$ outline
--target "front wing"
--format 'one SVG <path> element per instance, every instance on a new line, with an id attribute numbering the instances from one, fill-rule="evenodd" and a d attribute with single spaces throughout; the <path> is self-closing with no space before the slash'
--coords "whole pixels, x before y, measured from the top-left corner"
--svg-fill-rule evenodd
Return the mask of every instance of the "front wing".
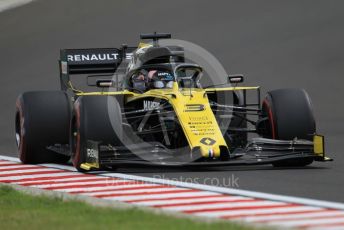
<path id="1" fill-rule="evenodd" d="M 203 166 L 210 167 L 229 166 L 252 165 L 260 165 L 280 163 L 291 160 L 295 161 L 300 160 L 311 159 L 317 161 L 329 161 L 333 160 L 325 156 L 324 143 L 324 136 L 315 135 L 313 141 L 303 140 L 277 140 L 262 138 L 252 138 L 245 149 L 235 149 L 227 158 L 221 159 L 205 159 L 200 155 L 183 153 L 181 155 L 179 149 L 177 152 L 166 148 L 158 143 L 146 143 L 136 144 L 132 146 L 119 147 L 115 147 L 91 141 L 88 144 L 88 148 L 93 149 L 94 154 L 81 167 L 86 170 L 103 169 L 111 167 L 136 166 L 153 166 L 176 167 L 198 167 Z"/>

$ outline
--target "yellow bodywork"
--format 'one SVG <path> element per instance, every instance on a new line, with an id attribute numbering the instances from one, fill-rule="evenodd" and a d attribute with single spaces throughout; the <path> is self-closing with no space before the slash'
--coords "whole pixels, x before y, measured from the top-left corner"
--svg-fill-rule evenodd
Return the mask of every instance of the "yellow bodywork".
<path id="1" fill-rule="evenodd" d="M 211 110 L 207 96 L 202 89 L 199 91 L 197 90 L 178 91 L 175 96 L 168 101 L 173 105 L 175 112 L 187 138 L 190 148 L 200 147 L 200 152 L 203 157 L 220 157 L 220 146 L 227 146 L 212 110 Z M 199 105 L 199 108 L 196 106 Z"/>
<path id="2" fill-rule="evenodd" d="M 219 158 L 223 148 L 230 149 L 225 140 L 215 117 L 209 103 L 208 94 L 224 91 L 249 90 L 256 90 L 260 87 L 238 87 L 216 88 L 209 88 L 205 89 L 197 88 L 186 88 L 180 89 L 177 82 L 174 82 L 172 89 L 152 89 L 142 94 L 133 92 L 127 90 L 119 91 L 91 92 L 85 92 L 76 93 L 77 96 L 124 96 L 124 103 L 126 103 L 141 99 L 150 98 L 156 98 L 158 103 L 161 99 L 165 100 L 172 105 L 175 113 L 187 139 L 191 151 L 197 149 L 204 158 Z M 323 158 L 323 162 L 333 160 L 325 156 L 324 143 L 324 137 L 320 135 L 314 135 L 313 140 L 314 154 L 315 154 Z M 80 167 L 85 170 L 99 169 L 99 163 L 83 163 Z"/>
<path id="3" fill-rule="evenodd" d="M 94 169 L 99 169 L 99 163 L 83 163 L 80 165 L 80 169 L 81 168 L 87 171 Z"/>
<path id="4" fill-rule="evenodd" d="M 125 90 L 124 91 L 106 92 L 97 92 L 77 93 L 76 96 L 93 96 L 91 95 L 107 96 L 126 95 L 126 102 L 132 101 L 149 97 L 167 100 L 172 105 L 187 139 L 190 149 L 199 148 L 201 155 L 207 158 L 216 158 L 220 157 L 220 148 L 229 148 L 225 141 L 209 103 L 207 94 L 219 91 L 250 90 L 260 88 L 258 87 L 239 87 L 217 88 L 202 89 L 196 88 L 179 89 L 177 82 L 174 82 L 173 88 L 169 89 L 153 89 L 141 94 L 136 93 Z"/>
<path id="5" fill-rule="evenodd" d="M 318 135 L 314 135 L 313 138 L 314 149 L 314 153 L 320 156 L 324 157 L 325 152 L 324 149 L 324 136 Z"/>

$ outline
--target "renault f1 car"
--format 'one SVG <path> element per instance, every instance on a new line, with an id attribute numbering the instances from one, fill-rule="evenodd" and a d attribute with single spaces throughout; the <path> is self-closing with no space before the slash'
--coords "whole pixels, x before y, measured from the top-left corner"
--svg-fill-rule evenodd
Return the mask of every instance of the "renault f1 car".
<path id="1" fill-rule="evenodd" d="M 123 44 L 120 48 L 74 49 L 62 49 L 59 57 L 61 90 L 26 92 L 20 95 L 16 101 L 15 132 L 20 158 L 23 163 L 64 163 L 72 159 L 73 164 L 79 171 L 115 168 L 128 165 L 187 166 L 218 166 L 271 164 L 275 166 L 306 166 L 315 161 L 328 161 L 332 159 L 325 157 L 324 137 L 316 133 L 316 125 L 309 96 L 303 89 L 281 89 L 269 91 L 261 102 L 260 87 L 237 86 L 244 81 L 242 75 L 222 76 L 230 85 L 203 87 L 201 83 L 203 68 L 196 63 L 192 63 L 185 58 L 183 46 L 160 46 L 160 39 L 170 39 L 171 34 L 141 34 L 141 40 L 151 39 L 152 43 L 140 43 L 138 47 L 129 47 Z M 253 103 L 249 102 L 247 95 L 253 93 L 255 99 Z"/>

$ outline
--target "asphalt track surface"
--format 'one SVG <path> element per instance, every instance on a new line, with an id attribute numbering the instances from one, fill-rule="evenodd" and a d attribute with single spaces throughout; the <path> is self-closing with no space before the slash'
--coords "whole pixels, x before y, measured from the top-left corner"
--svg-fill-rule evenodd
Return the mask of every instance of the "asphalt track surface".
<path id="1" fill-rule="evenodd" d="M 172 33 L 173 37 L 193 42 L 205 48 L 217 57 L 229 73 L 243 73 L 246 77 L 246 85 L 259 85 L 263 87 L 263 93 L 268 90 L 277 88 L 296 87 L 306 89 L 312 98 L 319 133 L 326 135 L 326 148 L 329 155 L 336 160 L 330 163 L 315 163 L 305 169 L 275 169 L 269 166 L 257 167 L 224 167 L 216 169 L 182 170 L 170 170 L 162 168 L 138 169 L 120 169 L 124 173 L 161 178 L 180 179 L 188 182 L 237 187 L 243 189 L 341 202 L 344 202 L 344 158 L 342 149 L 344 137 L 344 109 L 343 104 L 344 86 L 344 1 L 336 1 L 206 1 L 98 1 L 38 0 L 27 5 L 0 13 L 0 154 L 17 156 L 14 138 L 13 124 L 15 99 L 23 91 L 59 88 L 57 60 L 60 48 L 117 47 L 123 43 L 134 45 L 138 42 L 138 33 L 156 31 Z M 229 184 L 229 179 L 235 180 Z"/>

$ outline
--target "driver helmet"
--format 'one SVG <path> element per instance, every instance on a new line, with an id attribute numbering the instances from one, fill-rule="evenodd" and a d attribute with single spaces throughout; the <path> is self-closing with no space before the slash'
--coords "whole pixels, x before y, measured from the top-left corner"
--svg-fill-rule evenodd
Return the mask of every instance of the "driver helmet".
<path id="1" fill-rule="evenodd" d="M 143 72 L 139 72 L 138 74 L 133 76 L 132 79 L 133 88 L 141 92 L 144 92 L 146 89 L 146 78 L 144 73 Z"/>
<path id="2" fill-rule="evenodd" d="M 174 78 L 172 74 L 170 72 L 163 70 L 150 70 L 148 73 L 148 80 L 153 84 L 151 84 L 153 88 L 157 89 L 166 88 L 172 88 L 173 86 L 173 82 Z"/>

